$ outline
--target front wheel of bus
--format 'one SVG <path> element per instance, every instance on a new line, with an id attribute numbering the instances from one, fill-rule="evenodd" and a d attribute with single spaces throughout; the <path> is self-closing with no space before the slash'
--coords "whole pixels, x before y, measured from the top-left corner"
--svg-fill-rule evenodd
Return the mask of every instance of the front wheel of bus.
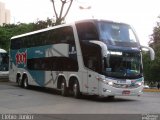
<path id="1" fill-rule="evenodd" d="M 81 93 L 80 95 L 80 93 L 79 84 L 77 80 L 76 80 L 73 85 L 73 96 L 76 98 L 80 98 Z"/>

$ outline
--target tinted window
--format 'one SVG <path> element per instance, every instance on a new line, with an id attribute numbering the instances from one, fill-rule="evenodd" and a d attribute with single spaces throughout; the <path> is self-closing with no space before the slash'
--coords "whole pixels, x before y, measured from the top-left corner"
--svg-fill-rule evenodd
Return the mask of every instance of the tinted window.
<path id="1" fill-rule="evenodd" d="M 27 64 L 28 69 L 33 70 L 40 70 L 55 71 L 78 71 L 78 64 L 76 60 L 68 58 L 69 57 L 49 57 L 47 58 L 40 58 L 28 59 Z"/>
<path id="2" fill-rule="evenodd" d="M 113 45 L 127 47 L 137 47 L 138 43 L 138 41 L 134 32 L 130 26 L 126 24 L 118 23 L 109 22 L 105 22 L 101 21 L 103 22 L 99 22 L 99 28 L 100 40 L 101 40 L 105 43 L 109 45 Z"/>
<path id="3" fill-rule="evenodd" d="M 101 68 L 102 68 L 101 65 L 101 50 L 100 46 L 97 45 L 89 42 L 91 40 L 98 40 L 98 34 L 97 29 L 94 23 L 90 22 L 86 22 L 84 23 L 80 23 L 76 24 L 76 28 L 77 28 L 78 35 L 80 42 L 80 44 L 82 52 L 83 60 L 85 67 L 86 67 L 92 70 L 97 72 L 101 72 L 102 71 Z"/>
<path id="4" fill-rule="evenodd" d="M 98 35 L 96 27 L 92 22 L 88 22 L 84 23 L 80 23 L 76 24 L 78 35 L 79 39 L 82 40 L 98 40 Z"/>
<path id="5" fill-rule="evenodd" d="M 0 71 L 8 71 L 8 68 L 9 58 L 7 53 L 0 53 Z"/>
<path id="6" fill-rule="evenodd" d="M 136 52 L 135 53 L 129 52 L 121 52 L 113 51 L 109 51 L 108 54 L 108 56 L 105 61 L 106 62 L 104 68 L 105 75 L 109 76 L 110 77 L 122 78 L 131 79 L 136 79 L 140 77 L 142 77 L 142 73 L 141 58 L 141 54 Z"/>
<path id="7" fill-rule="evenodd" d="M 16 38 L 11 40 L 11 49 L 15 49 L 26 48 L 40 46 L 52 44 L 63 43 L 68 43 L 72 41 L 70 40 L 74 40 L 74 37 L 72 27 L 66 26 L 68 27 L 64 27 L 51 30 L 43 32 L 42 32 L 35 34 L 27 36 Z"/>

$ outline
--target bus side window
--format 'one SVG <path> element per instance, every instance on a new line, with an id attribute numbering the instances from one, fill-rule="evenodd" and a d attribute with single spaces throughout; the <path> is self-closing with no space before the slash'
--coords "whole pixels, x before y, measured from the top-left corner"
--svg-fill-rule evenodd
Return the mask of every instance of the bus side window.
<path id="1" fill-rule="evenodd" d="M 100 55 L 101 50 L 99 46 L 94 46 L 90 45 L 88 46 L 84 46 L 82 50 L 83 52 L 83 59 L 85 67 L 89 68 L 90 69 L 99 73 L 102 71 L 101 68 L 101 63 L 102 65 L 101 58 L 101 53 Z M 84 52 L 85 50 L 85 54 Z"/>
<path id="2" fill-rule="evenodd" d="M 98 39 L 98 33 L 95 25 L 91 22 L 87 22 L 83 23 L 80 23 L 76 24 L 78 34 L 79 40 L 94 40 Z"/>
<path id="3" fill-rule="evenodd" d="M 96 59 L 97 58 L 93 56 L 92 58 L 92 56 L 88 58 L 88 68 L 93 69 L 91 70 L 97 71 L 97 67 L 96 62 L 97 64 Z"/>
<path id="4" fill-rule="evenodd" d="M 12 49 L 20 49 L 22 45 L 22 38 L 17 38 L 13 41 L 15 42 L 11 41 L 13 42 L 12 45 Z"/>

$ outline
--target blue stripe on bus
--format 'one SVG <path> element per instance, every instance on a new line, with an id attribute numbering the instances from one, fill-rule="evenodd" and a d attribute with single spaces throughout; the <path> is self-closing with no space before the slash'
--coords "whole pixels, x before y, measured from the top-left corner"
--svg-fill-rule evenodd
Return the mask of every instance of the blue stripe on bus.
<path id="1" fill-rule="evenodd" d="M 32 70 L 28 70 L 29 73 L 32 77 L 34 81 L 35 79 L 35 81 L 38 85 L 42 87 L 43 86 L 45 85 L 45 72 L 43 71 L 39 71 L 35 70 L 37 71 Z"/>

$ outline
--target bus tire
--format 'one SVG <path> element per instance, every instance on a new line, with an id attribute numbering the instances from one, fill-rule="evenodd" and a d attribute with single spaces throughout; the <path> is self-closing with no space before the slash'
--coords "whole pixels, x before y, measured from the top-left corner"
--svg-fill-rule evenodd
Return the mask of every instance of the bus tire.
<path id="1" fill-rule="evenodd" d="M 81 95 L 78 81 L 76 80 L 73 85 L 73 97 L 78 99 L 79 97 L 80 99 Z"/>
<path id="2" fill-rule="evenodd" d="M 22 82 L 20 78 L 18 78 L 17 81 L 18 86 L 21 87 L 22 87 Z"/>
<path id="3" fill-rule="evenodd" d="M 66 83 L 64 79 L 61 83 L 61 95 L 63 96 L 67 96 L 67 92 L 68 94 Z"/>
<path id="4" fill-rule="evenodd" d="M 110 100 L 114 100 L 115 98 L 115 96 L 108 96 L 107 98 Z"/>
<path id="5" fill-rule="evenodd" d="M 23 80 L 23 86 L 25 89 L 29 88 L 28 79 L 26 75 Z"/>

